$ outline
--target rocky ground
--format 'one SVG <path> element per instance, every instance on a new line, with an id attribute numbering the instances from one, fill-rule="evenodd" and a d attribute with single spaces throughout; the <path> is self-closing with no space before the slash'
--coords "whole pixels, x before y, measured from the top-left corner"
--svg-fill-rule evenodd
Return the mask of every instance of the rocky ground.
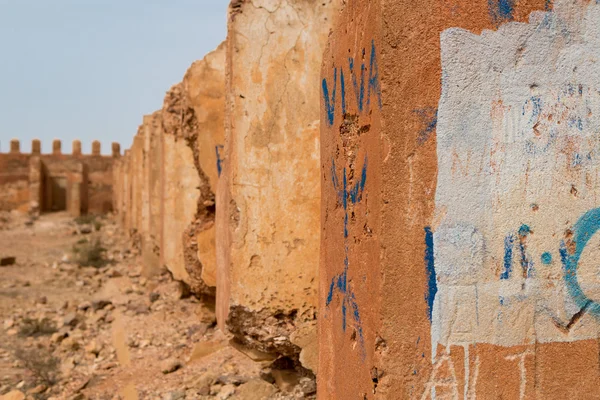
<path id="1" fill-rule="evenodd" d="M 49 214 L 36 219 L 6 213 L 0 215 L 0 400 L 37 399 L 155 399 L 166 400 L 189 399 L 285 399 L 314 398 L 315 380 L 271 370 L 267 365 L 256 362 L 230 346 L 228 338 L 216 328 L 213 313 L 167 273 L 152 277 L 143 277 L 141 262 L 111 218 L 85 218 L 74 220 L 65 214 Z"/>

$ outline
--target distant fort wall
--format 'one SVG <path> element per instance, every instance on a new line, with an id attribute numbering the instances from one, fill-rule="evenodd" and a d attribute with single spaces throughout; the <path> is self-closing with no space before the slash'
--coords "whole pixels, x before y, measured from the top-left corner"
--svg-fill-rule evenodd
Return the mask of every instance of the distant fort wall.
<path id="1" fill-rule="evenodd" d="M 112 211 L 113 185 L 113 174 L 112 170 L 114 161 L 120 157 L 120 144 L 112 143 L 112 155 L 106 156 L 101 155 L 101 143 L 97 141 L 92 142 L 92 154 L 83 154 L 80 140 L 73 141 L 71 154 L 63 154 L 62 149 L 62 141 L 53 140 L 51 153 L 45 155 L 41 151 L 41 142 L 37 139 L 32 141 L 31 153 L 22 153 L 19 139 L 12 139 L 8 153 L 0 153 L 0 211 L 42 212 L 67 211 L 75 216 L 88 213 L 95 214 L 106 213 Z"/>

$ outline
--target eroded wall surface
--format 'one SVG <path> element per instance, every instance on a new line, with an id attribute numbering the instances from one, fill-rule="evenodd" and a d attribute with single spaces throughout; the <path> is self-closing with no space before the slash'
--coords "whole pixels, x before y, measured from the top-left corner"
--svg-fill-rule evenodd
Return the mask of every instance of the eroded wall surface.
<path id="1" fill-rule="evenodd" d="M 198 258 L 202 265 L 201 279 L 210 287 L 216 287 L 217 274 L 215 234 L 215 196 L 217 188 L 217 184 L 223 168 L 224 128 L 225 98 L 225 55 L 226 45 L 224 41 L 216 50 L 206 55 L 202 60 L 194 62 L 185 75 L 183 81 L 183 89 L 189 103 L 194 111 L 197 125 L 195 141 L 197 152 L 195 156 L 198 172 L 206 183 L 205 196 L 210 198 L 204 200 L 206 204 L 201 216 L 201 226 L 198 227 L 196 235 Z"/>
<path id="2" fill-rule="evenodd" d="M 330 40 L 323 67 L 322 102 L 322 158 L 323 210 L 319 392 L 320 398 L 421 398 L 548 398 L 596 398 L 598 381 L 596 293 L 593 241 L 598 218 L 595 210 L 597 74 L 592 66 L 597 58 L 598 5 L 588 1 L 422 2 L 411 7 L 400 1 L 373 2 L 348 1 Z"/>
<path id="3" fill-rule="evenodd" d="M 337 1 L 238 1 L 231 3 L 228 27 L 226 114 L 225 166 L 221 178 L 226 186 L 218 191 L 223 194 L 218 200 L 217 208 L 219 213 L 217 240 L 218 258 L 217 304 L 219 324 L 227 328 L 245 345 L 264 351 L 296 356 L 300 348 L 290 341 L 290 334 L 306 324 L 313 327 L 308 334 L 315 332 L 320 205 L 319 154 L 319 69 L 328 32 L 337 10 Z M 316 363 L 307 362 L 313 369 Z"/>

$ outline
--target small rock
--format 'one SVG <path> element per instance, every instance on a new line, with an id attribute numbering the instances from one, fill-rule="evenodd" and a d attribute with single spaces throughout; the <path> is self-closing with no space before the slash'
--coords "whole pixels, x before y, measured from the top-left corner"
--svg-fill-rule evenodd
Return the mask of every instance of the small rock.
<path id="1" fill-rule="evenodd" d="M 10 328 L 14 327 L 15 323 L 14 319 L 6 319 L 3 324 L 4 329 L 10 329 Z"/>
<path id="2" fill-rule="evenodd" d="M 179 360 L 173 359 L 169 359 L 162 363 L 162 365 L 161 370 L 163 374 L 168 374 L 174 372 L 178 370 L 183 366 L 181 362 Z"/>
<path id="3" fill-rule="evenodd" d="M 85 311 L 91 308 L 92 307 L 92 303 L 88 301 L 86 301 L 78 305 L 78 309 L 84 311 Z"/>
<path id="4" fill-rule="evenodd" d="M 299 377 L 295 370 L 273 370 L 272 374 L 275 380 L 276 384 L 281 390 L 285 392 L 289 392 L 293 391 L 294 387 L 299 383 Z"/>
<path id="5" fill-rule="evenodd" d="M 198 390 L 198 394 L 203 395 L 209 395 L 212 387 L 216 382 L 218 378 L 214 372 L 208 371 L 191 385 Z"/>
<path id="6" fill-rule="evenodd" d="M 30 390 L 29 389 L 28 394 L 40 394 L 46 391 L 48 386 L 41 384 Z"/>
<path id="7" fill-rule="evenodd" d="M 93 310 L 96 311 L 101 310 L 112 304 L 113 303 L 109 300 L 103 300 L 96 300 L 91 303 Z"/>
<path id="8" fill-rule="evenodd" d="M 231 384 L 235 386 L 239 386 L 241 384 L 246 382 L 248 380 L 244 378 L 245 377 L 234 375 L 223 375 L 219 377 L 217 381 L 222 384 L 226 385 Z"/>
<path id="9" fill-rule="evenodd" d="M 160 298 L 160 294 L 155 292 L 151 292 L 149 296 L 150 302 L 154 303 L 155 302 Z"/>
<path id="10" fill-rule="evenodd" d="M 51 335 L 51 342 L 56 343 L 60 343 L 69 336 L 68 332 L 65 331 L 61 332 L 57 332 Z"/>
<path id="11" fill-rule="evenodd" d="M 236 399 L 241 400 L 262 400 L 271 399 L 272 397 L 277 391 L 276 387 L 269 383 L 263 380 L 259 379 L 255 379 L 241 385 L 237 388 L 236 395 Z"/>
<path id="12" fill-rule="evenodd" d="M 147 314 L 150 312 L 150 308 L 148 305 L 144 304 L 137 304 L 133 303 L 128 306 L 129 310 L 133 311 L 136 315 Z"/>
<path id="13" fill-rule="evenodd" d="M 42 304 L 43 305 L 47 304 L 47 297 L 45 296 L 41 296 L 37 298 L 36 298 L 35 302 L 38 304 Z"/>
<path id="14" fill-rule="evenodd" d="M 300 381 L 299 385 L 302 391 L 305 395 L 310 395 L 316 393 L 317 389 L 316 382 L 314 379 L 306 378 L 302 378 Z"/>
<path id="15" fill-rule="evenodd" d="M 90 354 L 92 354 L 95 356 L 97 356 L 100 352 L 102 348 L 95 340 L 92 340 L 89 344 L 85 346 L 85 351 Z"/>
<path id="16" fill-rule="evenodd" d="M 16 262 L 16 257 L 3 257 L 1 258 L 0 259 L 0 266 L 10 266 L 15 264 Z"/>
<path id="17" fill-rule="evenodd" d="M 213 384 L 215 385 L 211 385 L 210 389 L 209 394 L 215 396 L 220 393 L 221 389 L 224 386 L 220 384 Z"/>
<path id="18" fill-rule="evenodd" d="M 76 350 L 80 348 L 79 342 L 74 338 L 72 337 L 66 337 L 61 343 L 62 346 L 68 350 Z"/>
<path id="19" fill-rule="evenodd" d="M 94 228 L 90 225 L 86 224 L 79 226 L 79 232 L 82 234 L 88 234 L 92 233 L 93 229 Z"/>
<path id="20" fill-rule="evenodd" d="M 0 396 L 0 400 L 23 400 L 25 399 L 25 395 L 20 391 L 18 390 L 14 390 L 4 395 Z"/>
<path id="21" fill-rule="evenodd" d="M 70 313 L 66 315 L 63 320 L 63 326 L 67 326 L 74 327 L 79 323 L 78 318 L 76 313 Z"/>
<path id="22" fill-rule="evenodd" d="M 180 390 L 176 391 L 174 391 L 167 394 L 163 397 L 163 400 L 177 400 L 184 399 L 185 397 L 185 392 Z"/>
<path id="23" fill-rule="evenodd" d="M 228 384 L 223 386 L 217 396 L 218 400 L 225 400 L 231 397 L 235 392 L 236 391 L 236 387 L 232 384 Z"/>

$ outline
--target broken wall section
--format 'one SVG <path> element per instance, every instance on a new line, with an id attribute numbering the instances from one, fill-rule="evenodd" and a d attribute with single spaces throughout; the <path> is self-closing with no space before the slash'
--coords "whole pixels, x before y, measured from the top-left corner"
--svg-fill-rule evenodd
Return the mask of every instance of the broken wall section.
<path id="1" fill-rule="evenodd" d="M 297 359 L 302 346 L 315 343 L 320 210 L 319 147 L 319 72 L 326 39 L 338 8 L 338 1 L 283 1 L 276 4 L 270 1 L 234 1 L 230 7 L 227 48 L 227 86 L 225 164 L 221 177 L 217 207 L 218 289 L 217 309 L 219 325 L 233 333 L 241 345 L 276 355 L 280 354 Z M 316 371 L 316 346 L 303 354 L 304 365 Z M 289 336 L 301 331 L 306 341 L 300 340 L 295 345 Z"/>
<path id="2" fill-rule="evenodd" d="M 221 45 L 202 60 L 195 62 L 188 70 L 182 82 L 172 87 L 166 94 L 162 109 L 144 118 L 132 145 L 119 166 L 123 192 L 115 201 L 120 204 L 119 211 L 122 224 L 141 251 L 147 274 L 154 274 L 164 266 L 170 271 L 174 278 L 187 284 L 196 295 L 205 296 L 208 303 L 214 303 L 216 280 L 215 241 L 214 237 L 215 189 L 219 174 L 220 162 L 217 155 L 223 141 L 224 85 L 225 45 Z"/>

